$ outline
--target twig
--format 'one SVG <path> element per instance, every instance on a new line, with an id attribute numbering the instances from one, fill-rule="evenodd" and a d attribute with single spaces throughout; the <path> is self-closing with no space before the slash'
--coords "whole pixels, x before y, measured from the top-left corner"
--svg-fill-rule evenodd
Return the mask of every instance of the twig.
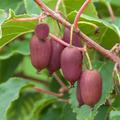
<path id="1" fill-rule="evenodd" d="M 107 50 L 98 44 L 82 32 L 78 29 L 76 29 L 76 32 L 78 32 L 80 37 L 82 38 L 82 40 L 91 46 L 96 50 L 100 52 L 101 54 L 115 62 L 119 64 L 120 66 L 120 61 L 119 57 L 118 57 L 110 52 L 111 51 Z M 36 3 L 43 9 L 45 13 L 49 13 L 49 15 L 53 18 L 57 20 L 64 25 L 69 28 L 71 28 L 71 24 L 63 18 L 58 14 L 53 11 L 49 8 L 40 0 L 35 0 Z"/>
<path id="2" fill-rule="evenodd" d="M 46 90 L 40 88 L 34 87 L 34 89 L 38 92 L 40 92 L 50 95 L 57 97 L 62 97 L 64 95 L 61 93 L 56 93 Z"/>
<path id="3" fill-rule="evenodd" d="M 115 20 L 115 16 L 112 8 L 109 2 L 107 2 L 106 5 L 108 9 L 112 22 L 116 21 Z"/>
<path id="4" fill-rule="evenodd" d="M 52 39 L 63 45 L 67 47 L 69 47 L 71 45 L 67 43 L 62 40 L 54 35 L 50 33 L 49 36 L 52 38 L 54 38 Z M 77 48 L 81 51 L 83 52 L 86 51 L 85 48 L 76 47 Z M 72 46 L 74 47 L 76 46 Z"/>
<path id="5" fill-rule="evenodd" d="M 84 10 L 88 5 L 91 1 L 92 0 L 86 0 L 82 6 L 79 10 L 75 18 L 74 22 L 74 26 L 77 30 L 78 26 L 78 22 L 80 18 L 80 17 Z"/>
<path id="6" fill-rule="evenodd" d="M 68 99 L 63 99 L 59 98 L 58 101 L 64 102 L 68 104 L 70 104 L 70 100 Z"/>
<path id="7" fill-rule="evenodd" d="M 92 64 L 87 50 L 87 46 L 85 45 L 86 52 L 85 53 L 86 56 L 88 60 L 89 65 L 89 69 L 92 70 Z"/>
<path id="8" fill-rule="evenodd" d="M 62 88 L 62 92 L 66 91 L 70 91 L 69 90 L 65 84 L 64 85 L 64 81 L 63 83 L 62 81 L 54 71 L 53 75 L 54 77 L 58 82 L 60 84 Z M 60 90 L 60 92 L 61 92 L 61 91 Z"/>
<path id="9" fill-rule="evenodd" d="M 58 0 L 55 7 L 55 12 L 58 12 L 60 4 L 61 4 L 61 0 Z"/>
<path id="10" fill-rule="evenodd" d="M 16 73 L 15 76 L 23 78 L 27 80 L 33 81 L 34 82 L 43 84 L 48 87 L 49 85 L 50 84 L 46 81 L 40 80 L 37 79 L 26 75 L 21 72 L 20 73 Z"/>

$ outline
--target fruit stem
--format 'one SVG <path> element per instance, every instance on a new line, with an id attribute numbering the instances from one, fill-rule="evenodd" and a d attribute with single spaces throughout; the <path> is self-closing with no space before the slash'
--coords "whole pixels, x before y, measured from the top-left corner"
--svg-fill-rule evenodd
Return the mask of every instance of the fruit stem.
<path id="1" fill-rule="evenodd" d="M 108 9 L 112 22 L 116 21 L 115 20 L 115 16 L 112 8 L 109 2 L 105 2 L 106 5 Z"/>
<path id="2" fill-rule="evenodd" d="M 74 25 L 71 26 L 70 35 L 70 47 L 72 47 L 73 34 L 74 26 Z"/>
<path id="3" fill-rule="evenodd" d="M 63 95 L 63 93 L 56 93 L 46 90 L 36 87 L 34 87 L 35 91 L 44 93 L 50 95 L 57 97 L 62 97 Z"/>
<path id="4" fill-rule="evenodd" d="M 86 52 L 85 53 L 86 56 L 88 60 L 89 68 L 91 71 L 92 69 L 92 64 L 87 50 L 87 45 L 85 45 Z"/>
<path id="5" fill-rule="evenodd" d="M 49 36 L 52 38 L 54 38 L 52 39 L 63 45 L 69 47 L 71 45 L 67 43 L 62 40 L 54 35 L 50 33 L 49 32 Z M 81 51 L 84 52 L 85 52 L 85 48 L 75 47 L 77 48 Z M 72 46 L 74 47 L 76 46 Z"/>
<path id="6" fill-rule="evenodd" d="M 80 17 L 84 10 L 88 5 L 91 1 L 92 0 L 86 0 L 79 10 L 75 18 L 74 22 L 74 26 L 77 30 L 78 26 L 78 22 Z"/>
<path id="7" fill-rule="evenodd" d="M 53 75 L 54 77 L 58 82 L 61 86 L 62 88 L 62 92 L 66 91 L 70 91 L 69 90 L 67 87 L 57 74 L 54 72 Z"/>
<path id="8" fill-rule="evenodd" d="M 58 12 L 60 4 L 61 4 L 61 0 L 57 0 L 56 7 L 55 5 L 55 10 L 53 11 Z"/>

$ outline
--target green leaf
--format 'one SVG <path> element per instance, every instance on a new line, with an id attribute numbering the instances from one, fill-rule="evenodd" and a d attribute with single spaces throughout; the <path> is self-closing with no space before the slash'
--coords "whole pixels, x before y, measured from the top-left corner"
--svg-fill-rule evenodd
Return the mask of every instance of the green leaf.
<path id="1" fill-rule="evenodd" d="M 33 16 L 40 15 L 40 14 L 42 11 L 40 7 L 33 1 L 35 0 L 24 0 L 24 2 L 27 14 L 30 14 L 28 15 Z M 55 0 L 54 1 L 48 0 L 42 0 L 42 2 L 43 2 L 49 7 L 52 9 L 54 9 L 55 6 L 57 1 Z"/>
<path id="2" fill-rule="evenodd" d="M 0 60 L 4 60 L 7 59 L 16 54 L 25 55 L 29 55 L 30 54 L 29 45 L 29 40 L 25 39 L 27 40 L 21 41 L 16 41 L 10 44 L 2 49 L 1 48 L 0 55 Z"/>
<path id="3" fill-rule="evenodd" d="M 111 111 L 109 116 L 110 120 L 119 120 L 120 118 L 120 111 Z"/>
<path id="4" fill-rule="evenodd" d="M 21 0 L 15 0 L 13 1 L 9 0 L 5 0 L 3 3 L 3 0 L 0 0 L 0 8 L 2 9 L 9 10 L 10 8 L 14 10 L 18 7 L 19 3 L 21 3 Z"/>
<path id="5" fill-rule="evenodd" d="M 82 16 L 81 14 L 80 22 L 83 21 L 83 23 L 79 23 L 79 26 L 80 30 L 90 37 L 102 46 L 106 48 L 106 49 L 110 49 L 112 47 L 117 43 L 120 42 L 120 34 L 119 34 L 117 29 L 114 25 L 107 22 L 106 21 L 91 17 L 88 16 L 83 14 Z M 74 12 L 71 12 L 68 16 L 68 17 L 71 23 L 72 21 L 73 23 L 74 18 L 76 14 L 75 10 Z M 93 25 L 97 25 L 99 29 L 99 31 L 97 34 L 93 34 L 95 33 L 95 28 L 90 24 L 92 23 Z M 88 24 L 84 23 L 84 21 L 89 23 Z"/>
<path id="6" fill-rule="evenodd" d="M 15 55 L 13 56 L 8 59 L 4 60 L 0 60 L 0 83 L 3 82 L 4 82 L 10 78 L 11 77 L 12 77 L 15 71 L 20 63 L 22 59 L 22 56 L 20 55 Z"/>
<path id="7" fill-rule="evenodd" d="M 120 95 L 118 95 L 117 97 L 116 95 L 114 102 L 112 103 L 112 107 L 117 110 L 120 110 Z"/>
<path id="8" fill-rule="evenodd" d="M 37 71 L 33 66 L 31 62 L 30 57 L 28 57 L 28 56 L 24 58 L 22 63 L 19 67 L 17 71 L 19 72 L 23 72 L 25 75 L 35 78 L 43 80 L 46 80 L 50 82 L 51 81 L 51 77 L 48 72 L 48 70 L 44 69 L 38 73 Z"/>
<path id="9" fill-rule="evenodd" d="M 110 107 L 106 106 L 102 105 L 104 106 L 101 106 L 98 110 L 98 112 L 96 116 L 95 115 L 95 120 L 106 120 L 108 109 Z"/>
<path id="10" fill-rule="evenodd" d="M 71 0 L 64 0 L 64 4 L 67 12 L 67 14 L 71 13 L 71 12 L 76 10 L 77 11 L 78 11 L 85 1 L 86 0 L 73 0 L 75 1 Z M 83 13 L 90 16 L 97 18 L 97 13 L 93 4 L 94 3 L 89 3 L 89 4 Z"/>
<path id="11" fill-rule="evenodd" d="M 21 18 L 26 17 L 26 15 L 16 16 L 15 16 L 13 11 L 12 11 L 9 16 L 9 18 L 12 18 L 3 23 L 1 27 L 2 27 L 3 36 L 2 37 L 0 40 L 0 48 L 4 46 L 8 43 L 10 42 L 19 36 L 26 33 L 33 32 L 34 28 L 35 27 L 37 22 L 16 22 L 12 20 L 13 16 L 14 18 L 23 17 Z"/>
<path id="12" fill-rule="evenodd" d="M 5 20 L 7 17 L 7 16 L 6 12 L 2 9 L 0 9 L 0 37 L 1 39 L 2 35 L 1 25 Z"/>
<path id="13" fill-rule="evenodd" d="M 99 70 L 102 76 L 103 87 L 102 88 L 102 94 L 101 98 L 98 103 L 94 106 L 93 111 L 89 106 L 85 105 L 81 106 L 79 109 L 78 104 L 76 97 L 76 87 L 72 88 L 70 92 L 71 104 L 71 106 L 74 112 L 77 113 L 77 120 L 86 120 L 91 119 L 89 120 L 94 120 L 94 118 L 98 111 L 98 109 L 101 105 L 105 103 L 106 100 L 109 96 L 114 87 L 112 77 L 113 63 L 109 61 L 110 62 L 106 61 L 108 62 L 98 63 L 100 62 L 95 62 L 94 64 L 95 68 L 94 66 L 95 69 L 99 69 Z M 99 66 L 101 65 L 101 67 L 99 68 L 97 67 Z"/>
<path id="14" fill-rule="evenodd" d="M 6 113 L 8 109 L 12 102 L 18 98 L 19 97 L 19 93 L 22 88 L 28 85 L 28 81 L 27 83 L 25 80 L 18 78 L 11 78 L 10 80 L 5 83 L 1 84 L 0 87 L 0 118 L 1 120 L 5 120 L 6 118 Z"/>
<path id="15" fill-rule="evenodd" d="M 12 102 L 11 106 L 8 111 L 7 114 L 7 120 L 14 120 L 12 119 L 19 120 L 32 120 L 36 117 L 34 116 L 32 119 L 31 114 L 33 114 L 33 110 L 37 101 L 41 101 L 42 97 L 41 94 L 29 91 L 24 91 L 26 92 L 22 92 L 19 97 L 18 99 L 13 102 Z"/>

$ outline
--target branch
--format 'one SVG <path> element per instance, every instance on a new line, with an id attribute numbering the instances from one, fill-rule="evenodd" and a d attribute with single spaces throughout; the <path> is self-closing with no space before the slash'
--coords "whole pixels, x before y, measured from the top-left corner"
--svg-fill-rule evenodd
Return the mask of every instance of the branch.
<path id="1" fill-rule="evenodd" d="M 56 93 L 46 90 L 36 87 L 33 88 L 38 92 L 41 92 L 46 94 L 58 97 L 62 97 L 63 95 L 63 93 Z"/>
<path id="2" fill-rule="evenodd" d="M 33 81 L 34 82 L 43 84 L 48 87 L 49 85 L 50 84 L 46 81 L 40 80 L 37 79 L 26 75 L 21 72 L 20 73 L 16 73 L 15 76 L 23 78 L 27 80 Z"/>
<path id="3" fill-rule="evenodd" d="M 110 52 L 111 51 L 107 50 L 98 44 L 90 38 L 87 36 L 82 32 L 78 29 L 76 29 L 76 32 L 79 32 L 79 36 L 83 39 L 82 40 L 91 46 L 96 50 L 100 52 L 101 54 L 115 62 L 118 62 L 116 63 L 120 64 L 120 60 L 119 57 L 118 57 Z M 36 3 L 43 9 L 46 14 L 50 13 L 48 14 L 53 18 L 57 20 L 65 26 L 69 28 L 71 28 L 71 24 L 63 18 L 58 14 L 53 11 L 49 8 L 40 0 L 35 0 Z"/>
<path id="4" fill-rule="evenodd" d="M 61 5 L 61 0 L 58 0 L 55 7 L 55 12 L 57 13 L 59 9 L 60 3 Z"/>
<path id="5" fill-rule="evenodd" d="M 80 17 L 84 10 L 88 5 L 91 1 L 92 0 L 86 0 L 78 12 L 75 18 L 74 22 L 74 26 L 77 30 L 78 26 L 78 22 Z"/>
<path id="6" fill-rule="evenodd" d="M 54 38 L 52 39 L 63 45 L 67 47 L 69 47 L 71 45 L 67 43 L 62 40 L 54 35 L 50 33 L 49 32 L 49 36 L 52 38 Z M 77 48 L 81 51 L 84 52 L 86 51 L 85 48 L 75 47 Z M 72 46 L 74 47 L 76 46 Z"/>

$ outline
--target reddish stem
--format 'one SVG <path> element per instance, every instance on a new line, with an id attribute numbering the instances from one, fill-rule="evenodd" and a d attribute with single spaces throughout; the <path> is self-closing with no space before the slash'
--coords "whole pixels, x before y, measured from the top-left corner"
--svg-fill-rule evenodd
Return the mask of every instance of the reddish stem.
<path id="1" fill-rule="evenodd" d="M 74 26 L 77 30 L 78 26 L 78 22 L 80 17 L 84 10 L 88 5 L 91 1 L 92 0 L 86 0 L 82 6 L 79 10 L 75 18 L 74 22 Z"/>
<path id="2" fill-rule="evenodd" d="M 60 4 L 61 4 L 61 0 L 58 0 L 55 7 L 55 12 L 58 12 Z"/>
<path id="3" fill-rule="evenodd" d="M 82 32 L 78 29 L 77 28 L 76 32 L 79 32 L 79 36 L 82 37 L 82 40 L 87 43 L 87 44 L 91 46 L 98 51 L 103 55 L 108 58 L 115 62 L 118 62 L 116 63 L 120 64 L 120 60 L 119 57 L 118 57 L 110 52 L 111 51 L 107 50 L 98 44 L 90 38 L 87 36 Z M 70 29 L 71 28 L 71 24 L 63 18 L 58 14 L 53 11 L 49 8 L 40 0 L 35 0 L 36 3 L 43 9 L 46 14 L 50 13 L 49 14 L 50 16 L 56 20 L 57 20 L 64 25 Z"/>
<path id="4" fill-rule="evenodd" d="M 61 93 L 56 93 L 46 90 L 40 88 L 34 87 L 34 88 L 37 92 L 41 92 L 46 94 L 58 97 L 62 97 L 64 95 Z"/>
<path id="5" fill-rule="evenodd" d="M 50 33 L 49 36 L 51 36 L 53 39 L 54 40 L 63 45 L 69 47 L 71 45 L 67 43 L 62 40 L 54 35 Z M 86 51 L 85 48 L 76 47 L 77 48 L 81 51 L 83 52 Z M 76 46 L 72 46 L 74 47 Z"/>

